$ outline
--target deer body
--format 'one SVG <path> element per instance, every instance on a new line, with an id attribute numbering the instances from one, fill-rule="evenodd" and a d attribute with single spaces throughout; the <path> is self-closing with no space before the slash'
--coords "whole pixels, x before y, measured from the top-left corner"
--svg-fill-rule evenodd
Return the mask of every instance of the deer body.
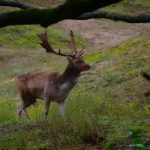
<path id="1" fill-rule="evenodd" d="M 79 56 L 67 56 L 68 61 L 68 65 L 63 73 L 53 72 L 47 71 L 45 72 L 41 72 L 29 73 L 16 77 L 16 85 L 18 89 L 21 100 L 21 104 L 18 107 L 18 120 L 20 120 L 20 118 L 22 111 L 23 111 L 26 117 L 29 118 L 29 117 L 26 111 L 26 108 L 35 103 L 37 99 L 41 99 L 44 100 L 45 104 L 45 117 L 46 119 L 49 111 L 50 104 L 53 100 L 54 101 L 58 103 L 61 114 L 64 115 L 64 110 L 65 100 L 71 90 L 75 85 L 76 84 L 81 72 L 90 69 L 90 66 L 83 61 Z"/>

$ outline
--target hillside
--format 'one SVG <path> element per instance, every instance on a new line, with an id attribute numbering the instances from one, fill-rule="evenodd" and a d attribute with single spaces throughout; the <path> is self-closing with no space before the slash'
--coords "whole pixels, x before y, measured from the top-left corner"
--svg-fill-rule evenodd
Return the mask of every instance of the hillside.
<path id="1" fill-rule="evenodd" d="M 25 150 L 30 149 L 75 150 L 93 150 L 93 149 L 116 150 L 132 149 L 147 150 L 150 146 L 150 98 L 143 95 L 150 90 L 150 83 L 142 77 L 141 72 L 150 72 L 150 23 L 144 24 L 132 24 L 103 19 L 89 19 L 91 20 L 81 21 L 66 20 L 47 28 L 49 40 L 56 49 L 68 50 L 69 31 L 73 30 L 75 34 L 75 40 L 78 48 L 80 49 L 85 46 L 84 58 L 93 68 L 82 75 L 77 85 L 72 91 L 67 100 L 65 115 L 64 120 L 59 114 L 57 105 L 53 102 L 50 112 L 48 122 L 44 121 L 44 105 L 42 101 L 38 101 L 37 106 L 28 108 L 28 110 L 31 120 L 29 121 L 22 116 L 21 122 L 17 122 L 16 117 L 16 106 L 19 101 L 14 82 L 14 77 L 22 73 L 45 70 L 63 71 L 67 64 L 67 60 L 54 55 L 45 53 L 38 43 L 40 42 L 36 34 L 46 30 L 39 26 L 13 26 L 0 29 L 0 93 L 0 149 L 10 149 L 14 150 L 18 149 Z M 150 5 L 146 0 L 143 4 L 139 0 L 135 0 L 134 5 L 123 3 L 104 9 L 124 13 L 122 10 L 129 10 L 128 14 L 149 13 Z M 45 7 L 47 1 L 31 1 L 36 5 Z M 53 6 L 58 5 L 53 0 Z"/>

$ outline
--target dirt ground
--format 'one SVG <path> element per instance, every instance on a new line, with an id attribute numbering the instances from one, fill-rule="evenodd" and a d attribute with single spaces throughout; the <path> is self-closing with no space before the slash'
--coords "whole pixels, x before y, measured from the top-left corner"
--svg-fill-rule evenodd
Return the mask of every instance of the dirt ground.
<path id="1" fill-rule="evenodd" d="M 117 21 L 113 21 L 106 19 L 91 19 L 87 20 L 65 20 L 60 22 L 55 26 L 57 26 L 68 32 L 71 30 L 72 30 L 77 34 L 87 41 L 89 42 L 85 43 L 85 47 L 89 49 L 89 48 L 94 50 L 95 49 L 106 49 L 116 45 L 129 39 L 138 36 L 143 36 L 150 35 L 150 23 L 141 23 L 137 24 L 133 23 L 134 24 Z"/>

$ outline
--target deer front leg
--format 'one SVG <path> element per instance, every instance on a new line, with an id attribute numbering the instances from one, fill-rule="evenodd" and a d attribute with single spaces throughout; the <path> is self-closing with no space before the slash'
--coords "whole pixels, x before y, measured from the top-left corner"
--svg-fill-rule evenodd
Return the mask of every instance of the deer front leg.
<path id="1" fill-rule="evenodd" d="M 60 113 L 64 118 L 65 105 L 65 101 L 62 101 L 58 103 Z"/>
<path id="2" fill-rule="evenodd" d="M 64 117 L 65 106 L 65 102 L 64 101 L 59 103 L 58 102 L 59 110 L 60 112 L 63 117 Z"/>
<path id="3" fill-rule="evenodd" d="M 49 109 L 51 101 L 48 99 L 46 99 L 45 102 L 45 118 L 46 120 L 49 112 Z"/>

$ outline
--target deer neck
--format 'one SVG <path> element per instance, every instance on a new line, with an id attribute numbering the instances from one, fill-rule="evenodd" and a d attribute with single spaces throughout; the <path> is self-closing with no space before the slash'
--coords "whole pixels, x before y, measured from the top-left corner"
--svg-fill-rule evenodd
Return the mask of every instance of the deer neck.
<path id="1" fill-rule="evenodd" d="M 73 66 L 69 64 L 62 75 L 62 80 L 63 84 L 65 82 L 71 82 L 76 83 L 78 78 L 80 75 L 80 70 L 79 70 Z"/>

